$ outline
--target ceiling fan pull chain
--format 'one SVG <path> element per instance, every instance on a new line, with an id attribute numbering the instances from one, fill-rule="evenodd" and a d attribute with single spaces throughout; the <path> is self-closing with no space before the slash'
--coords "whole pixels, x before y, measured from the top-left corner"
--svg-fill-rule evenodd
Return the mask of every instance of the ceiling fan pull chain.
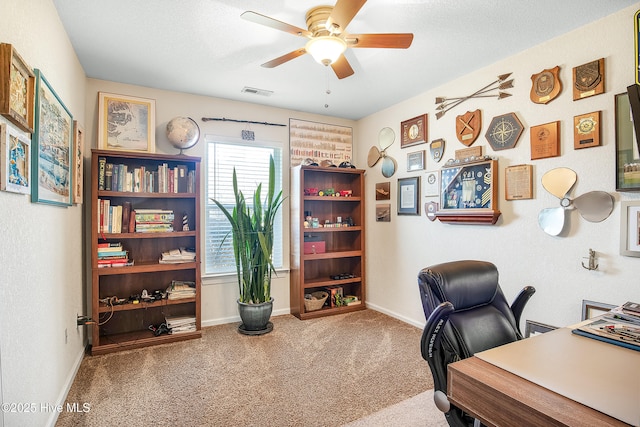
<path id="1" fill-rule="evenodd" d="M 328 96 L 331 94 L 330 85 L 330 80 L 329 67 L 325 67 L 326 83 L 327 88 L 325 94 L 325 103 L 324 107 L 327 108 L 329 108 L 328 100 Z"/>

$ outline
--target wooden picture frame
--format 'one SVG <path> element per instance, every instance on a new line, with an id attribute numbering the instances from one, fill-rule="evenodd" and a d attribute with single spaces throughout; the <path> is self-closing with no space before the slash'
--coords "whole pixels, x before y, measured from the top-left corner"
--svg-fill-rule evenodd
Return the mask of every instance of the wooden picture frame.
<path id="1" fill-rule="evenodd" d="M 73 184 L 73 204 L 83 204 L 83 179 L 84 157 L 85 135 L 85 130 L 78 122 L 74 120 L 73 125 L 74 132 L 73 149 Z"/>
<path id="2" fill-rule="evenodd" d="M 398 204 L 397 211 L 398 215 L 420 215 L 419 199 L 420 193 L 420 177 L 398 178 Z"/>
<path id="3" fill-rule="evenodd" d="M 408 172 L 420 170 L 425 170 L 425 164 L 426 150 L 422 150 L 420 151 L 412 152 L 407 154 L 407 170 Z"/>
<path id="4" fill-rule="evenodd" d="M 55 92 L 40 70 L 35 69 L 36 91 L 34 131 L 32 138 L 32 175 L 33 179 L 31 197 L 33 202 L 62 206 L 70 206 L 72 202 L 72 176 L 73 116 Z"/>
<path id="5" fill-rule="evenodd" d="M 604 86 L 605 80 L 605 62 L 604 57 L 575 67 L 574 67 L 572 72 L 573 78 L 573 100 L 575 101 L 596 95 L 602 94 L 605 90 Z"/>
<path id="6" fill-rule="evenodd" d="M 383 204 L 377 204 L 376 207 L 376 222 L 390 222 L 391 220 L 391 204 L 387 203 Z"/>
<path id="7" fill-rule="evenodd" d="M 22 130 L 28 133 L 32 133 L 34 124 L 34 106 L 35 98 L 34 94 L 35 86 L 35 75 L 33 71 L 26 63 L 11 44 L 0 43 L 0 113 Z"/>
<path id="8" fill-rule="evenodd" d="M 574 149 L 578 149 L 594 147 L 601 145 L 600 139 L 601 131 L 601 111 L 595 111 L 590 113 L 574 116 L 574 125 L 573 129 L 574 139 Z"/>
<path id="9" fill-rule="evenodd" d="M 631 108 L 628 91 L 614 95 L 615 119 L 616 179 L 616 191 L 622 192 L 627 191 L 640 191 L 640 143 L 636 138 L 634 131 L 634 125 L 631 114 Z"/>
<path id="10" fill-rule="evenodd" d="M 0 163 L 1 174 L 0 179 L 1 189 L 5 191 L 25 194 L 29 194 L 31 190 L 31 143 L 30 139 L 26 137 L 24 133 L 15 129 L 11 125 L 2 123 L 0 126 L 1 165 Z"/>
<path id="11" fill-rule="evenodd" d="M 505 167 L 505 201 L 532 199 L 533 197 L 533 169 L 532 165 L 526 164 Z"/>
<path id="12" fill-rule="evenodd" d="M 560 156 L 560 135 L 559 131 L 560 125 L 560 121 L 555 121 L 549 123 L 533 126 L 530 129 L 531 160 L 535 160 L 540 159 Z"/>
<path id="13" fill-rule="evenodd" d="M 428 114 L 423 114 L 408 120 L 401 122 L 401 148 L 404 148 L 424 143 L 426 143 L 428 138 Z"/>
<path id="14" fill-rule="evenodd" d="M 155 100 L 151 99 L 103 92 L 99 92 L 98 107 L 98 148 L 105 150 L 151 153 L 155 153 Z"/>
<path id="15" fill-rule="evenodd" d="M 529 338 L 529 337 L 552 331 L 553 330 L 557 329 L 557 327 L 539 322 L 530 320 L 526 320 L 525 329 L 525 338 Z"/>
<path id="16" fill-rule="evenodd" d="M 498 209 L 498 160 L 483 160 L 466 163 L 454 163 L 441 169 L 440 200 L 439 209 L 436 215 L 441 222 L 487 224 L 495 224 L 501 213 Z"/>
<path id="17" fill-rule="evenodd" d="M 375 190 L 376 190 L 375 195 L 375 200 L 390 200 L 390 182 L 386 182 L 376 183 Z"/>
<path id="18" fill-rule="evenodd" d="M 583 321 L 605 313 L 616 307 L 615 305 L 604 303 L 588 300 L 582 300 L 582 304 L 581 319 Z"/>
<path id="19" fill-rule="evenodd" d="M 640 201 L 621 201 L 620 248 L 620 254 L 625 256 L 636 257 L 640 257 Z"/>

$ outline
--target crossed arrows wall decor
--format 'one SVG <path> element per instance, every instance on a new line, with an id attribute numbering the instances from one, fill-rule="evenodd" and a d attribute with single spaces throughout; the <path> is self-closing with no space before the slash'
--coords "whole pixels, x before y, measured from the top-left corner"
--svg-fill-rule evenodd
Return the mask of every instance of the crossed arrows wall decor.
<path id="1" fill-rule="evenodd" d="M 513 79 L 509 80 L 505 80 L 512 74 L 507 72 L 507 74 L 499 75 L 496 81 L 494 81 L 470 95 L 463 97 L 454 97 L 450 98 L 444 97 L 436 97 L 437 110 L 439 110 L 436 114 L 437 119 L 441 118 L 446 112 L 467 100 L 473 98 L 493 98 L 502 99 L 511 96 L 511 94 L 502 91 L 513 87 Z M 497 91 L 499 93 L 490 93 Z"/>

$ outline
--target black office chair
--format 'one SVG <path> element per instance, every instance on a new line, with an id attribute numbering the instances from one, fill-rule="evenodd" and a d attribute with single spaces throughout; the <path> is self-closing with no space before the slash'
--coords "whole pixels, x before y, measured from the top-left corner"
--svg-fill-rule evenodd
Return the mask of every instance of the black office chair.
<path id="1" fill-rule="evenodd" d="M 447 364 L 472 356 L 478 352 L 518 340 L 523 338 L 519 326 L 521 314 L 528 300 L 535 292 L 535 288 L 528 286 L 521 291 L 511 306 L 507 303 L 498 281 L 498 272 L 496 266 L 489 262 L 470 260 L 462 260 L 435 265 L 421 270 L 418 276 L 418 282 L 424 311 L 427 322 L 422 335 L 421 344 L 422 357 L 428 362 L 434 381 L 434 403 L 445 415 L 448 424 L 452 427 L 463 427 L 481 425 L 478 421 L 450 403 L 447 398 Z"/>

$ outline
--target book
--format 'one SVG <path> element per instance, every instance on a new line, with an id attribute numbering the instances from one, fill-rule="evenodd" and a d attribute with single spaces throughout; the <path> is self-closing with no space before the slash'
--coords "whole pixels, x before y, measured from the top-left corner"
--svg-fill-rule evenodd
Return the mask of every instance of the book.
<path id="1" fill-rule="evenodd" d="M 188 175 L 187 166 L 185 165 L 178 165 L 177 168 L 177 192 L 180 193 L 186 193 L 187 191 L 188 178 L 187 173 Z"/>
<path id="2" fill-rule="evenodd" d="M 628 318 L 625 316 L 620 316 L 615 310 L 593 318 L 588 322 L 572 330 L 574 334 L 594 339 L 638 351 L 640 351 L 640 319 Z"/>
<path id="3" fill-rule="evenodd" d="M 132 206 L 131 202 L 127 201 L 123 203 L 122 212 L 121 232 L 124 233 L 129 233 L 129 227 L 131 211 L 132 210 Z"/>
<path id="4" fill-rule="evenodd" d="M 111 191 L 113 187 L 112 184 L 113 171 L 114 165 L 111 163 L 107 163 L 105 166 L 105 173 L 104 186 L 105 184 L 104 190 Z"/>
<path id="5" fill-rule="evenodd" d="M 98 160 L 98 190 L 105 190 L 105 173 L 106 161 L 106 157 L 99 157 Z"/>
<path id="6" fill-rule="evenodd" d="M 121 248 L 122 246 L 123 245 L 119 242 L 101 242 L 103 243 L 98 243 L 97 246 L 99 248 Z"/>

